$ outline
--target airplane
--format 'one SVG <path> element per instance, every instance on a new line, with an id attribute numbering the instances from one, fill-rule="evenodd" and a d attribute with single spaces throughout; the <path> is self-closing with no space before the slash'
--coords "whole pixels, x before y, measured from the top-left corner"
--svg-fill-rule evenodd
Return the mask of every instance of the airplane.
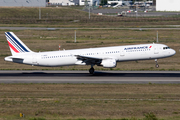
<path id="1" fill-rule="evenodd" d="M 101 66 L 105 68 L 112 68 L 116 67 L 117 63 L 117 62 L 128 61 L 146 60 L 155 59 L 157 69 L 159 66 L 157 60 L 158 59 L 164 58 L 172 56 L 176 54 L 176 51 L 172 49 L 166 45 L 162 44 L 154 44 L 156 43 L 148 44 L 129 45 L 123 46 L 115 46 L 109 47 L 91 48 L 84 49 L 64 50 L 57 51 L 41 52 L 34 52 L 29 49 L 13 32 L 5 32 L 5 34 L 12 56 L 5 57 L 4 60 L 10 62 L 26 64 L 34 66 L 58 67 L 61 66 L 82 65 L 89 65 L 92 67 L 88 70 L 90 74 L 94 74 L 94 70 L 95 71 L 93 67 L 94 65 Z"/>

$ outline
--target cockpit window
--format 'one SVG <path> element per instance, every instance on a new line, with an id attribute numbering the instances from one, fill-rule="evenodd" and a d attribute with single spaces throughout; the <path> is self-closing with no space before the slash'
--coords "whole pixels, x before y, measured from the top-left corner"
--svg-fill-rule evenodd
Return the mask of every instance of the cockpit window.
<path id="1" fill-rule="evenodd" d="M 168 49 L 170 49 L 170 47 L 163 47 L 163 50 Z"/>

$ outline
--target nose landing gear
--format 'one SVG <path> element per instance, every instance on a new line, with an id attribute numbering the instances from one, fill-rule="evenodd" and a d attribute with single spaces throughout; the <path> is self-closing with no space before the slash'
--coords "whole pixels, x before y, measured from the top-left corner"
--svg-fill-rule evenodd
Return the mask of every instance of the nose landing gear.
<path id="1" fill-rule="evenodd" d="M 155 64 L 156 63 L 155 67 L 158 68 L 159 68 L 158 62 L 156 58 L 155 60 Z"/>

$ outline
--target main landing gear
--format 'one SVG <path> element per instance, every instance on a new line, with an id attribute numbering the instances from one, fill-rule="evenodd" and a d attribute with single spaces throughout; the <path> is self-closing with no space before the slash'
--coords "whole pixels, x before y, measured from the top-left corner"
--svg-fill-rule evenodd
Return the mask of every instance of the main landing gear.
<path id="1" fill-rule="evenodd" d="M 155 67 L 158 68 L 159 68 L 158 62 L 156 58 L 155 60 L 155 64 L 156 63 Z"/>
<path id="2" fill-rule="evenodd" d="M 94 69 L 92 64 L 90 70 L 89 68 L 89 73 L 92 74 L 94 74 Z"/>

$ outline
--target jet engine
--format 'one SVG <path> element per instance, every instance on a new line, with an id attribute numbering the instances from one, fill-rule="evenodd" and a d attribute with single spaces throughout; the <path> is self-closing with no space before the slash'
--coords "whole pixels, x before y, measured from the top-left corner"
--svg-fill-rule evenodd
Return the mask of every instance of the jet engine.
<path id="1" fill-rule="evenodd" d="M 114 59 L 104 59 L 103 61 L 102 59 L 101 65 L 105 68 L 112 68 L 116 67 L 116 60 Z"/>

